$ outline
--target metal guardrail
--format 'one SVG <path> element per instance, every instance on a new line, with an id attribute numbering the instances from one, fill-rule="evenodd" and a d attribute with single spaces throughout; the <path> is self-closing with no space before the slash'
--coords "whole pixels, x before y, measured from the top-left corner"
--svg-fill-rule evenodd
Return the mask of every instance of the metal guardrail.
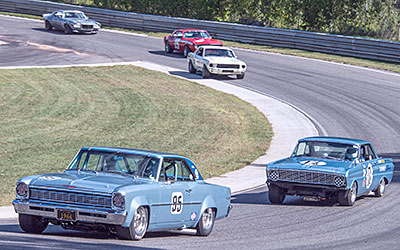
<path id="1" fill-rule="evenodd" d="M 101 22 L 103 26 L 108 26 L 131 29 L 149 31 L 169 32 L 179 28 L 193 28 L 206 29 L 215 38 L 233 41 L 273 46 L 299 49 L 348 56 L 391 62 L 400 63 L 400 43 L 396 42 L 380 40 L 310 32 L 254 26 L 240 24 L 210 21 L 140 14 L 135 13 L 88 7 L 44 1 L 36 0 L 0 0 L 0 11 L 37 15 L 40 15 L 62 9 L 74 9 L 83 11 L 89 16 L 97 21 Z"/>

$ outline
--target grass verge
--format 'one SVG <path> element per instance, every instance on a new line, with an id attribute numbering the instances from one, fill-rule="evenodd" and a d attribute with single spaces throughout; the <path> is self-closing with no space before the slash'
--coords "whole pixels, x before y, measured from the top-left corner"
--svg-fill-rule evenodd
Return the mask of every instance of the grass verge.
<path id="1" fill-rule="evenodd" d="M 0 70 L 0 160 L 0 193 L 0 205 L 9 205 L 14 196 L 15 181 L 21 177 L 28 175 L 63 171 L 80 147 L 85 146 L 114 146 L 147 149 L 183 154 L 195 161 L 204 177 L 216 176 L 242 167 L 248 164 L 266 151 L 272 136 L 272 129 L 266 118 L 253 106 L 235 97 L 189 81 L 137 67 L 129 66 L 115 66 L 113 67 L 89 67 Z"/>
<path id="2" fill-rule="evenodd" d="M 222 40 L 225 46 L 262 51 L 276 53 L 280 54 L 297 56 L 302 57 L 322 60 L 352 65 L 382 70 L 400 73 L 400 64 L 384 62 L 375 60 L 357 58 L 353 57 L 335 55 L 296 49 L 284 48 L 261 45 L 250 44 L 230 41 Z M 115 30 L 145 34 L 149 36 L 158 37 L 163 37 L 168 33 L 158 32 L 152 32 L 142 31 L 127 29 L 105 26 L 104 28 Z M 41 17 L 30 15 L 9 13 L 5 12 L 0 12 L 0 14 L 16 16 L 32 18 L 38 19 L 42 19 Z"/>

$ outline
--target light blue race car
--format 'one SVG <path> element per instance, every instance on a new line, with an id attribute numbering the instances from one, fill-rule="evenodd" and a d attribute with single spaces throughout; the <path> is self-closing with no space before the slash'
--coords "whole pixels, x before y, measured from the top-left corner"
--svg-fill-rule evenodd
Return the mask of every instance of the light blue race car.
<path id="1" fill-rule="evenodd" d="M 100 231 L 107 231 L 115 234 L 122 239 L 140 240 L 148 231 L 189 228 L 196 229 L 197 235 L 206 236 L 211 233 L 215 220 L 227 217 L 231 208 L 230 200 L 231 196 L 230 188 L 206 183 L 192 161 L 182 156 L 173 154 L 124 148 L 84 147 L 78 153 L 65 171 L 61 173 L 38 175 L 25 177 L 19 180 L 16 185 L 16 198 L 13 202 L 16 211 L 19 215 L 19 223 L 22 230 L 32 233 L 40 233 L 45 230 L 49 223 L 61 226 L 65 229 Z"/>
<path id="2" fill-rule="evenodd" d="M 303 196 L 305 200 L 316 201 L 330 199 L 336 199 L 341 205 L 352 206 L 358 196 L 374 192 L 376 196 L 380 197 L 384 195 L 386 185 L 391 182 L 393 175 L 394 167 L 392 159 L 384 159 L 379 157 L 370 143 L 366 141 L 353 139 L 330 137 L 310 137 L 299 140 L 297 145 L 292 155 L 288 158 L 269 163 L 266 169 L 267 183 L 269 190 L 268 194 L 270 202 L 274 204 L 282 204 L 287 195 L 296 195 Z"/>

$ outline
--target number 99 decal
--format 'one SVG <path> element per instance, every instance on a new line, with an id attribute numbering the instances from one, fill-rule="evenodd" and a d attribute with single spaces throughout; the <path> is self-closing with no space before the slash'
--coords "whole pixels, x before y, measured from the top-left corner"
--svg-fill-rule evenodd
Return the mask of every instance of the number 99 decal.
<path id="1" fill-rule="evenodd" d="M 174 192 L 172 193 L 171 202 L 171 214 L 181 214 L 183 207 L 183 194 L 180 192 Z"/>

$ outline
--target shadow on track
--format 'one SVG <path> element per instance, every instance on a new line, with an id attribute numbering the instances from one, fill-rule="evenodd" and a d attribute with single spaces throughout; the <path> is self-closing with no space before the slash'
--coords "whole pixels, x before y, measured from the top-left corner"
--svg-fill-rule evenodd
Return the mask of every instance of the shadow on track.
<path id="1" fill-rule="evenodd" d="M 65 34 L 63 30 L 53 30 L 49 31 L 44 28 L 32 28 L 32 30 L 48 33 L 59 35 L 69 35 L 67 36 L 72 35 L 95 35 L 91 33 L 74 33 L 76 32 L 69 34 Z"/>
<path id="2" fill-rule="evenodd" d="M 170 74 L 176 76 L 183 77 L 188 79 L 197 80 L 203 79 L 200 72 L 196 73 L 197 74 L 192 74 L 187 71 L 169 71 Z M 237 80 L 236 77 L 229 76 L 215 75 L 211 75 L 208 79 L 221 81 L 230 80 Z M 205 80 L 207 80 L 206 78 Z"/>
<path id="3" fill-rule="evenodd" d="M 181 59 L 184 60 L 188 60 L 182 55 L 184 54 L 176 52 L 170 53 L 166 53 L 165 51 L 161 50 L 159 51 L 148 51 L 150 54 L 163 56 L 171 58 Z"/>
<path id="4" fill-rule="evenodd" d="M 58 226 L 50 225 L 48 227 L 43 233 L 39 234 L 32 234 L 26 233 L 22 231 L 18 224 L 11 224 L 1 225 L 0 223 L 0 232 L 14 233 L 19 234 L 14 237 L 20 237 L 22 238 L 27 237 L 39 237 L 44 238 L 48 236 L 56 236 L 63 237 L 84 239 L 103 240 L 115 240 L 123 242 L 135 242 L 133 241 L 126 241 L 118 239 L 116 235 L 103 232 L 96 232 L 68 230 L 65 230 Z M 184 236 L 195 236 L 196 234 L 195 230 L 191 230 L 183 231 L 175 230 L 177 231 L 170 231 L 150 232 L 146 233 L 143 239 L 158 238 L 166 238 Z M 3 249 L 2 245 L 2 234 L 0 233 L 0 248 Z M 85 247 L 80 248 L 75 249 L 85 249 Z"/>

